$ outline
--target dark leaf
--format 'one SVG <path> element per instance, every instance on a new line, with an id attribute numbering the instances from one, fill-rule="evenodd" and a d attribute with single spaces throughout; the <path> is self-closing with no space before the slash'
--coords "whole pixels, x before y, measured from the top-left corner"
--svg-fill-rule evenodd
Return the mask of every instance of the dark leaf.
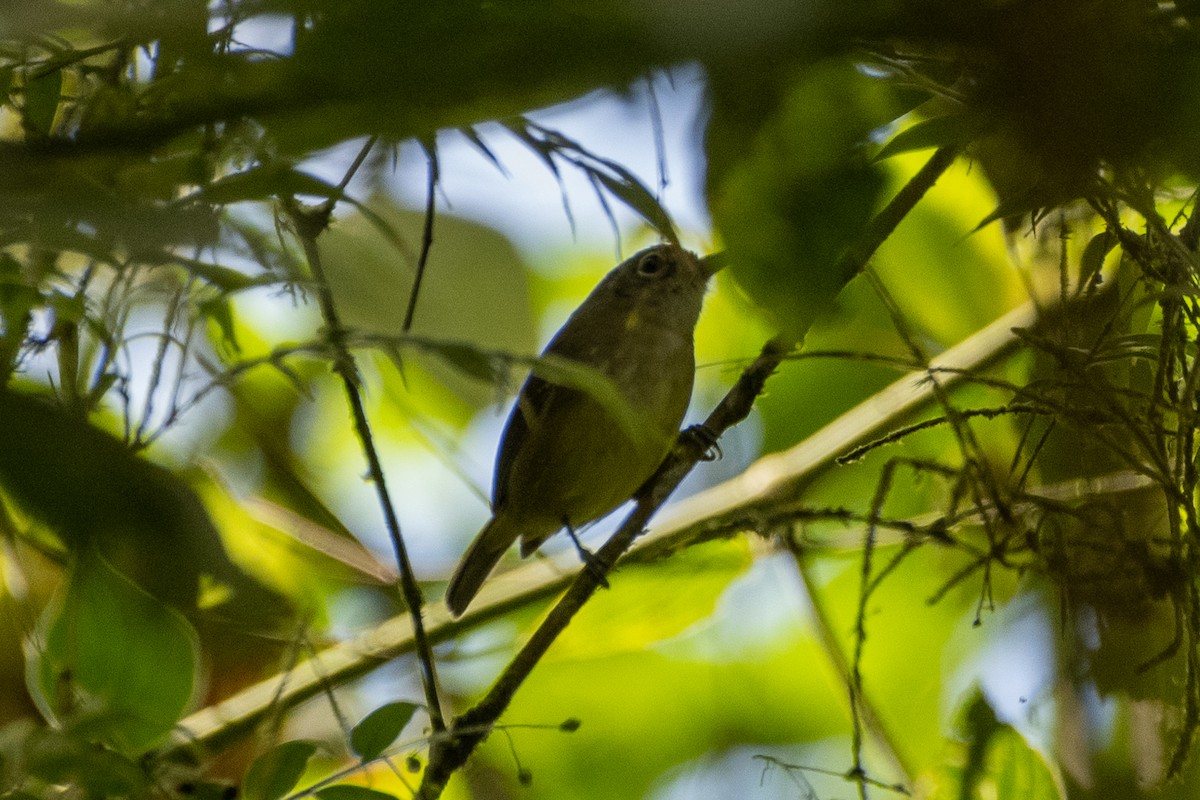
<path id="1" fill-rule="evenodd" d="M 115 751 L 101 747 L 73 733 L 39 727 L 32 730 L 23 742 L 22 760 L 29 775 L 49 784 L 68 785 L 94 798 L 115 797 L 135 798 L 146 796 L 146 775 L 139 764 Z M 45 797 L 41 792 L 36 797 Z"/>
<path id="2" fill-rule="evenodd" d="M 350 740 L 352 749 L 365 762 L 376 758 L 393 743 L 411 719 L 419 706 L 414 703 L 401 701 L 387 704 L 376 709 L 369 714 L 351 731 Z"/>
<path id="3" fill-rule="evenodd" d="M 615 176 L 607 174 L 604 170 L 598 169 L 591 172 L 614 195 L 620 199 L 623 203 L 638 214 L 667 240 L 677 242 L 677 236 L 670 218 L 657 200 L 637 178 L 623 168 L 618 168 Z M 606 165 L 613 166 L 611 162 L 605 162 Z"/>
<path id="4" fill-rule="evenodd" d="M 62 70 L 56 70 L 39 77 L 27 80 L 24 87 L 25 95 L 23 110 L 23 120 L 27 129 L 47 137 L 52 132 L 62 88 Z"/>
<path id="5" fill-rule="evenodd" d="M 387 793 L 361 786 L 350 784 L 337 784 L 318 790 L 315 794 L 321 800 L 396 800 L 395 796 Z"/>
<path id="6" fill-rule="evenodd" d="M 871 132 L 890 120 L 897 109 L 886 85 L 857 71 L 851 63 L 840 61 L 803 72 L 801 77 L 778 88 L 780 93 L 752 114 L 742 106 L 746 99 L 737 86 L 719 87 L 709 134 L 710 170 L 708 191 L 715 221 L 729 247 L 731 275 L 771 316 L 775 325 L 801 338 L 818 314 L 831 308 L 835 297 L 854 275 L 844 273 L 843 255 L 860 239 L 878 203 L 885 182 L 882 168 L 866 159 L 865 145 Z"/>
<path id="7" fill-rule="evenodd" d="M 231 563 L 206 509 L 189 484 L 164 468 L 133 454 L 125 444 L 63 409 L 51 399 L 8 390 L 0 393 L 0 489 L 13 503 L 60 540 L 67 549 L 80 554 L 97 548 L 119 571 L 156 597 L 187 613 L 195 604 L 201 574 L 238 585 L 241 592 L 256 590 Z M 257 611 L 273 607 L 265 598 L 258 598 Z"/>
<path id="8" fill-rule="evenodd" d="M 1118 237 L 1106 230 L 1090 238 L 1080 259 L 1079 285 L 1085 288 L 1102 269 L 1107 255 L 1118 245 Z"/>
<path id="9" fill-rule="evenodd" d="M 194 692 L 198 654 L 195 632 L 185 619 L 129 582 L 94 552 L 77 559 L 65 594 L 55 614 L 46 620 L 44 643 L 30 663 L 28 674 L 30 692 L 50 719 L 68 723 L 88 740 L 102 742 L 128 755 L 139 755 L 163 739 L 182 715 Z"/>
<path id="10" fill-rule="evenodd" d="M 962 115 L 936 117 L 923 120 L 899 132 L 886 143 L 874 157 L 877 162 L 899 154 L 917 150 L 930 149 L 952 144 L 961 145 L 966 144 L 982 131 L 982 125 Z"/>
<path id="11" fill-rule="evenodd" d="M 192 198 L 219 205 L 293 195 L 309 195 L 326 198 L 341 196 L 337 187 L 322 180 L 285 164 L 270 164 L 253 168 L 224 177 L 204 188 Z"/>
<path id="12" fill-rule="evenodd" d="M 317 747 L 313 741 L 297 740 L 282 743 L 258 757 L 249 768 L 243 787 L 243 800 L 278 800 L 290 793 L 303 775 L 312 756 L 316 753 Z"/>

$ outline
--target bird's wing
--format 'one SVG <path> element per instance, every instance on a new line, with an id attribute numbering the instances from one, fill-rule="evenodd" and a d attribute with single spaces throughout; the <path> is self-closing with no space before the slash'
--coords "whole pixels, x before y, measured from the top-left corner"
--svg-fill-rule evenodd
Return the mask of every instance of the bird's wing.
<path id="1" fill-rule="evenodd" d="M 492 503 L 494 511 L 504 507 L 506 488 L 515 458 L 528 438 L 530 429 L 530 420 L 536 420 L 542 413 L 555 393 L 563 389 L 531 374 L 523 386 L 507 422 L 502 437 L 498 454 L 493 486 Z"/>

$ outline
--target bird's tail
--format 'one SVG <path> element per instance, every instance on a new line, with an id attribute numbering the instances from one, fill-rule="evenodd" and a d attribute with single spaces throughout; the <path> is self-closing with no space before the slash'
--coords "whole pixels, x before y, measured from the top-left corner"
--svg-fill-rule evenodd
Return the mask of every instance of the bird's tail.
<path id="1" fill-rule="evenodd" d="M 446 604 L 455 618 L 462 614 L 505 553 L 520 534 L 510 524 L 494 516 L 477 535 L 468 548 L 450 580 L 445 595 Z"/>

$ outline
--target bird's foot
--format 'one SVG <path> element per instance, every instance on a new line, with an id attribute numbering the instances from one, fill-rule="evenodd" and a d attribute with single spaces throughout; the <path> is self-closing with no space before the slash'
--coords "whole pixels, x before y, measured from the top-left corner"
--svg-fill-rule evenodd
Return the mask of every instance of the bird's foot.
<path id="1" fill-rule="evenodd" d="M 681 432 L 680 439 L 694 447 L 699 454 L 699 459 L 705 461 L 713 461 L 721 458 L 723 454 L 718 443 L 719 437 L 713 430 L 702 424 L 697 424 L 689 427 Z"/>
<path id="2" fill-rule="evenodd" d="M 592 551 L 583 545 L 570 522 L 564 520 L 565 529 L 570 537 L 585 568 L 597 582 L 600 586 L 606 589 L 610 588 L 606 575 L 611 567 L 606 561 L 598 556 Z"/>

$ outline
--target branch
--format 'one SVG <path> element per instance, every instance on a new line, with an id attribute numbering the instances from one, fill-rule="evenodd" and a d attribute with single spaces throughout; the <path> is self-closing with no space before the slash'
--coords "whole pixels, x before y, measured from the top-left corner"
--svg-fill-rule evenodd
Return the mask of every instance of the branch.
<path id="1" fill-rule="evenodd" d="M 290 674 L 269 679 L 216 706 L 189 717 L 180 726 L 194 743 L 215 746 L 254 725 L 274 702 L 288 708 L 321 692 L 322 679 L 337 683 L 362 675 L 389 659 L 416 650 L 423 666 L 432 671 L 432 661 L 424 658 L 432 642 L 441 641 L 534 600 L 560 592 L 572 579 L 546 563 L 532 563 L 509 574 L 513 578 L 524 578 L 514 590 L 512 580 L 489 580 L 468 614 L 454 621 L 440 604 L 430 612 L 430 632 L 426 637 L 419 613 L 389 621 L 353 641 L 322 652 L 320 673 L 307 663 Z M 699 521 L 738 512 L 788 484 L 829 466 L 834 458 L 928 400 L 930 370 L 947 369 L 952 375 L 946 385 L 1021 342 L 1008 331 L 1014 325 L 1031 324 L 1035 315 L 1032 305 L 1011 314 L 932 362 L 929 369 L 908 376 L 862 404 L 792 450 L 762 459 L 737 478 L 677 504 L 676 520 L 645 539 L 637 551 L 654 555 L 681 543 Z M 533 666 L 604 578 L 586 569 L 571 584 L 571 588 L 481 702 L 453 724 L 459 736 L 444 736 L 435 725 L 434 742 L 420 797 L 437 798 L 449 777 L 485 737 Z M 860 244 L 844 256 L 839 274 L 855 275 L 951 163 L 957 150 L 942 147 L 874 219 Z M 597 554 L 601 563 L 613 565 L 626 553 L 649 519 L 703 454 L 702 449 L 681 445 L 646 486 L 633 513 Z M 792 349 L 794 343 L 777 337 L 768 344 L 705 423 L 716 437 L 745 417 L 767 378 Z M 344 376 L 350 396 L 357 399 L 357 385 Z"/>
<path id="2" fill-rule="evenodd" d="M 737 477 L 672 504 L 657 518 L 656 525 L 623 559 L 624 563 L 649 562 L 704 538 L 706 529 L 737 515 L 751 513 L 761 503 L 825 472 L 839 456 L 875 438 L 934 399 L 925 369 L 904 376 L 788 450 L 762 457 Z M 267 714 L 273 701 L 288 709 L 322 692 L 321 674 L 330 684 L 339 685 L 364 675 L 388 661 L 416 651 L 410 618 L 400 615 L 348 641 L 321 651 L 319 671 L 308 661 L 286 675 L 274 676 L 216 705 L 198 711 L 181 722 L 180 729 L 189 742 L 217 750 L 251 729 Z M 573 577 L 550 558 L 524 564 L 489 580 L 464 616 L 454 620 L 439 602 L 428 607 L 425 617 L 430 643 L 452 639 L 473 628 L 564 590 Z M 1008 314 L 932 360 L 929 368 L 944 374 L 942 386 L 949 387 L 966 377 L 965 373 L 984 368 L 1025 343 L 1010 329 L 1034 325 L 1038 313 L 1032 302 Z"/>
<path id="3" fill-rule="evenodd" d="M 434 733 L 444 730 L 445 725 L 441 710 L 434 657 L 422 620 L 424 599 L 401 533 L 399 523 L 374 442 L 361 394 L 357 366 L 347 343 L 347 335 L 335 305 L 333 294 L 324 271 L 317 242 L 318 236 L 327 228 L 332 204 L 308 210 L 290 198 L 284 204 L 296 234 L 304 249 L 314 280 L 328 340 L 333 352 L 333 370 L 341 378 L 356 430 L 394 549 L 400 574 L 400 586 L 411 623 L 426 701 L 426 707 Z M 343 182 L 344 187 L 373 144 L 373 139 L 368 141 Z"/>
<path id="4" fill-rule="evenodd" d="M 485 697 L 466 713 L 453 721 L 448 738 L 435 739 L 417 798 L 438 798 L 447 781 L 491 731 L 491 727 L 508 706 L 516 692 L 548 649 L 605 579 L 606 569 L 582 569 L 564 595 L 506 668 Z M 697 463 L 706 457 L 706 446 L 692 437 L 682 436 L 677 446 L 640 493 L 636 507 L 616 532 L 595 554 L 600 565 L 615 565 L 643 532 L 649 519 Z M 737 382 L 704 423 L 706 433 L 716 438 L 748 416 L 767 379 L 791 350 L 793 344 L 777 336 L 767 343 L 758 357 L 742 374 Z"/>

